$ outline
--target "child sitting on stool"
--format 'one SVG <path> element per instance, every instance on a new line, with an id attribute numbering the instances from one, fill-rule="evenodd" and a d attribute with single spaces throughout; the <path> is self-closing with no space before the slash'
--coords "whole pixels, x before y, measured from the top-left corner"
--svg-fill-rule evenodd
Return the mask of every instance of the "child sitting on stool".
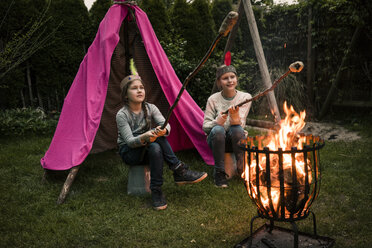
<path id="1" fill-rule="evenodd" d="M 180 185 L 200 182 L 207 177 L 207 173 L 194 171 L 190 170 L 187 165 L 177 158 L 172 149 L 165 136 L 169 135 L 170 131 L 170 127 L 169 123 L 163 130 L 160 126 L 164 124 L 165 119 L 155 105 L 145 102 L 145 90 L 144 85 L 141 79 L 138 75 L 131 75 L 124 78 L 120 85 L 122 92 L 122 99 L 124 103 L 124 107 L 119 110 L 116 116 L 116 120 L 118 129 L 118 137 L 119 153 L 124 162 L 129 165 L 136 165 L 148 163 L 150 167 L 150 185 L 153 208 L 157 210 L 165 209 L 167 206 L 166 200 L 161 189 L 163 182 L 163 163 L 165 160 L 173 172 L 175 183 Z M 152 120 L 157 128 L 151 129 Z"/>
<path id="2" fill-rule="evenodd" d="M 251 106 L 251 102 L 239 108 L 234 106 L 243 101 L 252 98 L 250 94 L 236 90 L 238 79 L 235 67 L 231 65 L 223 65 L 217 68 L 216 77 L 217 86 L 221 91 L 213 94 L 209 98 L 206 106 L 203 124 L 203 129 L 207 135 L 207 142 L 212 150 L 215 163 L 214 172 L 214 181 L 216 186 L 224 188 L 228 187 L 224 164 L 225 164 L 224 155 L 227 148 L 228 148 L 234 152 L 237 162 L 237 169 L 240 176 L 243 171 L 243 162 L 244 164 L 243 152 L 238 146 L 239 140 L 245 137 L 245 129 L 246 119 Z M 226 111 L 228 108 L 228 114 L 223 114 L 222 112 Z"/>

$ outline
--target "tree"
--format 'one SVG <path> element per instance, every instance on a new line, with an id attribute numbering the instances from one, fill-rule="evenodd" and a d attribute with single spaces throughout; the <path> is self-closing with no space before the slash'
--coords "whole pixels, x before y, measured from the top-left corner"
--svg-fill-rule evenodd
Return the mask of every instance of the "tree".
<path id="1" fill-rule="evenodd" d="M 212 4 L 211 15 L 212 13 L 212 15 L 217 29 L 222 23 L 225 17 L 232 9 L 232 5 L 230 0 L 214 0 Z"/>
<path id="2" fill-rule="evenodd" d="M 188 43 L 188 48 L 192 56 L 196 58 L 201 58 L 201 54 L 205 54 L 216 35 L 214 22 L 211 14 L 208 0 L 194 0 L 191 4 L 192 13 L 191 11 L 192 31 L 194 32 L 187 37 Z"/>
<path id="3" fill-rule="evenodd" d="M 106 14 L 108 10 L 111 6 L 113 1 L 109 0 L 96 0 L 89 11 L 89 15 L 91 23 L 90 27 L 89 38 L 90 44 L 94 39 L 100 23 Z"/>
<path id="4" fill-rule="evenodd" d="M 217 32 L 227 14 L 232 10 L 232 7 L 231 0 L 216 0 L 212 2 L 211 14 L 212 14 L 214 21 L 216 30 Z M 218 48 L 223 49 L 226 45 L 226 43 L 227 39 L 223 39 L 218 45 Z"/>
<path id="5" fill-rule="evenodd" d="M 171 24 L 173 28 L 175 33 L 179 35 L 187 41 L 186 37 L 188 33 L 192 30 L 191 23 L 190 18 L 191 20 L 191 8 L 189 4 L 188 4 L 186 0 L 175 0 L 175 1 L 171 10 L 170 18 Z"/>
<path id="6" fill-rule="evenodd" d="M 147 1 L 143 1 L 141 8 L 146 12 L 149 19 L 157 36 L 159 40 L 165 40 L 169 33 L 171 29 L 170 26 L 170 21 L 167 13 L 166 6 L 163 0 L 149 0 Z"/>
<path id="7" fill-rule="evenodd" d="M 37 83 L 37 88 L 44 101 L 48 103 L 50 110 L 60 110 L 64 98 L 69 89 L 72 82 L 79 68 L 79 66 L 87 50 L 88 35 L 90 23 L 87 9 L 82 0 L 53 0 L 50 10 L 50 15 L 54 17 L 54 21 L 51 25 L 57 25 L 62 22 L 61 26 L 55 36 L 54 42 L 34 56 L 31 61 L 33 78 Z"/>
<path id="8" fill-rule="evenodd" d="M 21 102 L 24 108 L 26 105 L 26 97 L 31 107 L 35 98 L 35 86 L 32 82 L 31 77 L 30 65 L 29 61 L 31 56 L 49 45 L 58 27 L 49 28 L 52 19 L 48 13 L 51 1 L 41 0 L 30 1 L 25 0 L 13 1 L 6 7 L 4 0 L 0 5 L 5 10 L 3 19 L 0 24 L 0 30 L 2 35 L 0 39 L 0 87 L 4 89 L 1 99 L 1 106 L 14 107 L 19 106 Z M 26 78 L 27 94 L 23 91 L 25 84 L 23 79 Z M 18 99 L 17 95 L 21 96 Z"/>
<path id="9" fill-rule="evenodd" d="M 19 0 L 16 5 L 14 0 L 13 0 L 6 9 L 6 12 L 0 25 L 1 33 L 5 35 L 0 38 L 0 79 L 13 69 L 22 63 L 38 50 L 44 47 L 52 36 L 52 33 L 46 34 L 45 24 L 51 19 L 46 14 L 49 7 L 50 1 L 47 2 L 47 5 L 43 11 L 39 13 L 40 6 L 46 2 L 44 1 L 33 1 L 30 5 L 29 3 L 28 13 L 33 13 L 38 18 L 34 21 L 29 17 L 25 16 L 25 20 L 31 20 L 27 22 L 17 20 L 14 17 L 23 12 L 24 8 L 18 9 L 20 4 L 27 4 L 27 2 L 20 3 Z M 15 4 L 13 14 L 5 24 L 6 19 L 14 4 Z M 4 5 L 5 1 L 1 4 Z M 39 8 L 35 8 L 37 5 Z"/>

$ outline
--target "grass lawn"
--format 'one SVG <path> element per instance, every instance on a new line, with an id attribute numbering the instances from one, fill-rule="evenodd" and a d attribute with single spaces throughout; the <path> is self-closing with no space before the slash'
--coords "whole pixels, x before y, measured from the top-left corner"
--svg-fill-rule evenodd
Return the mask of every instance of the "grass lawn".
<path id="1" fill-rule="evenodd" d="M 0 247 L 232 247 L 249 236 L 250 219 L 256 215 L 256 209 L 250 199 L 242 182 L 236 178 L 231 181 L 228 189 L 215 189 L 211 176 L 197 185 L 175 186 L 170 170 L 165 170 L 165 182 L 163 189 L 167 197 L 168 209 L 164 211 L 155 211 L 151 209 L 150 196 L 136 197 L 127 195 L 126 190 L 128 170 L 121 161 L 115 150 L 89 156 L 81 167 L 65 203 L 57 206 L 56 201 L 68 172 L 61 172 L 51 175 L 46 182 L 42 182 L 43 170 L 39 162 L 50 144 L 51 137 L 34 137 L 0 138 L 0 233 Z M 352 142 L 326 142 L 326 146 L 321 150 L 322 182 L 319 196 L 311 208 L 317 217 L 317 230 L 319 235 L 330 237 L 336 240 L 335 247 L 370 247 L 372 240 L 372 161 L 372 126 L 369 119 L 347 127 L 358 131 L 363 139 Z M 195 150 L 176 153 L 180 159 L 191 165 L 193 169 L 206 171 L 212 176 L 213 168 L 205 165 Z M 298 222 L 300 231 L 312 233 L 312 222 L 310 218 Z M 263 224 L 265 220 L 256 220 L 255 229 Z M 290 224 L 279 224 L 285 227 L 290 228 Z"/>

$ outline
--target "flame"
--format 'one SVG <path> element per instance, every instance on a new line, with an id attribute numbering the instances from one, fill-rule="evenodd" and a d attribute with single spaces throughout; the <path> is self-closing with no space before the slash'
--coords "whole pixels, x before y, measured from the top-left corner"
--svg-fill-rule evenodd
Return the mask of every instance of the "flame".
<path id="1" fill-rule="evenodd" d="M 260 153 L 258 157 L 259 165 L 259 175 L 257 175 L 256 168 L 256 158 L 252 158 L 250 166 L 246 163 L 244 172 L 242 174 L 242 178 L 244 178 L 247 185 L 248 194 L 257 202 L 259 202 L 258 207 L 265 211 L 270 211 L 270 209 L 277 211 L 281 208 L 280 203 L 280 197 L 279 160 L 279 155 L 271 153 L 269 157 L 270 161 L 270 183 L 271 187 L 267 187 L 268 181 L 266 170 L 266 154 Z M 277 151 L 280 149 L 283 151 L 290 151 L 294 147 L 298 149 L 303 149 L 303 145 L 306 141 L 306 137 L 302 137 L 297 133 L 302 130 L 306 123 L 305 122 L 306 112 L 302 111 L 299 115 L 294 109 L 293 106 L 288 107 L 286 102 L 284 102 L 283 108 L 286 115 L 285 119 L 280 121 L 280 128 L 278 132 L 270 135 L 265 140 L 266 146 L 272 151 Z M 295 184 L 304 187 L 306 178 L 305 163 L 303 153 L 295 153 L 294 161 L 295 171 L 292 167 L 293 162 L 291 153 L 283 153 L 283 159 L 284 187 L 287 188 L 291 187 Z M 292 173 L 296 171 L 296 182 L 293 182 L 293 177 Z M 309 164 L 311 160 L 307 160 L 307 170 L 311 171 Z M 310 184 L 312 179 L 310 172 L 307 179 Z M 259 191 L 258 193 L 257 180 L 257 176 L 259 177 Z M 289 210 L 285 209 L 286 216 L 289 215 Z M 304 197 L 300 194 L 298 197 L 300 199 Z"/>

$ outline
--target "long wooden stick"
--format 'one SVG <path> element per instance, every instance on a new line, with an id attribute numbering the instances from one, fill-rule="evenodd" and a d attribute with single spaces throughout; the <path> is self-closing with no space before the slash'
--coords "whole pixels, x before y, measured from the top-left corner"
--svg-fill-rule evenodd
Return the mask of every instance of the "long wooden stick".
<path id="1" fill-rule="evenodd" d="M 205 63 L 208 59 L 218 43 L 222 37 L 228 36 L 227 35 L 236 23 L 236 22 L 238 18 L 238 13 L 233 11 L 231 11 L 225 18 L 219 30 L 219 33 L 211 45 L 209 49 L 195 69 L 188 75 L 183 83 L 182 87 L 175 101 L 171 107 L 168 112 L 164 123 L 160 129 L 164 129 L 168 123 L 171 115 L 174 109 L 178 103 L 180 99 L 180 98 L 189 82 L 197 73 Z"/>
<path id="2" fill-rule="evenodd" d="M 304 64 L 300 61 L 299 61 L 292 63 L 289 67 L 288 71 L 279 78 L 280 79 L 275 80 L 271 87 L 253 97 L 244 101 L 239 103 L 240 104 L 235 105 L 235 107 L 239 107 L 249 102 L 256 100 L 261 97 L 267 94 L 271 91 L 277 87 L 277 86 L 281 81 L 283 79 L 288 76 L 291 72 L 300 72 L 303 68 Z M 223 114 L 227 114 L 228 112 L 228 110 L 227 110 L 223 112 Z"/>
<path id="3" fill-rule="evenodd" d="M 189 82 L 196 74 L 201 68 L 205 63 L 209 57 L 219 41 L 222 37 L 223 36 L 219 34 L 215 39 L 212 44 L 207 53 L 196 68 L 188 75 L 183 83 L 182 87 L 175 101 L 169 110 L 165 121 L 161 128 L 162 129 L 164 129 L 168 123 L 171 115 L 174 109 L 178 103 L 180 99 L 180 98 Z"/>

